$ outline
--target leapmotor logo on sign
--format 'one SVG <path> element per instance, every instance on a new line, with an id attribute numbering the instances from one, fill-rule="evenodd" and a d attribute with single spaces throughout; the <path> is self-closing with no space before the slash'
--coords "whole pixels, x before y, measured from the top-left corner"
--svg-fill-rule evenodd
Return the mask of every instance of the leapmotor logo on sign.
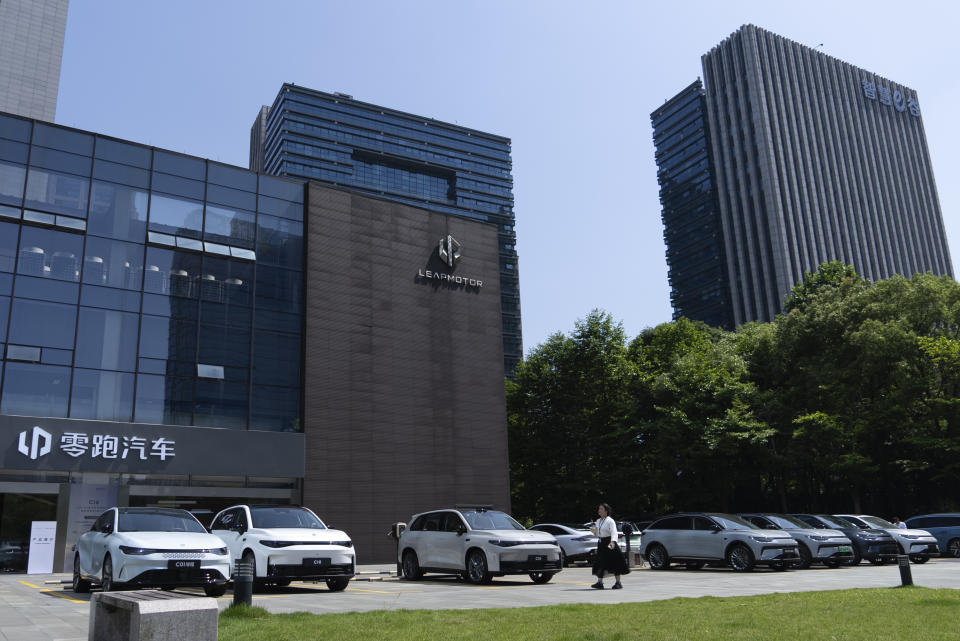
<path id="1" fill-rule="evenodd" d="M 51 451 L 51 446 L 52 438 L 51 434 L 38 426 L 32 427 L 32 439 L 28 445 L 27 438 L 30 431 L 26 430 L 19 434 L 18 451 L 22 454 L 34 460 L 47 454 Z"/>

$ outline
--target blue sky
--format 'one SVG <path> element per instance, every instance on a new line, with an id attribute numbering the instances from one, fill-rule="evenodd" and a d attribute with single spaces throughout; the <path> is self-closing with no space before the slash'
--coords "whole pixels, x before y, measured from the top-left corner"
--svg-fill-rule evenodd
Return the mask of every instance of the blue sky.
<path id="1" fill-rule="evenodd" d="M 282 82 L 351 94 L 354 98 L 510 137 L 512 141 L 525 351 L 557 331 L 567 332 L 594 307 L 610 312 L 632 336 L 671 317 L 649 113 L 701 74 L 700 56 L 741 25 L 750 22 L 822 51 L 917 90 L 953 257 L 960 251 L 960 125 L 957 121 L 960 91 L 953 62 L 960 58 L 960 10 L 945 2 L 631 2 L 378 0 L 326 1 L 169 0 L 148 3 L 125 0 L 70 0 L 57 115 L 59 123 L 243 166 L 248 162 L 249 129 L 261 104 L 271 104 Z"/>

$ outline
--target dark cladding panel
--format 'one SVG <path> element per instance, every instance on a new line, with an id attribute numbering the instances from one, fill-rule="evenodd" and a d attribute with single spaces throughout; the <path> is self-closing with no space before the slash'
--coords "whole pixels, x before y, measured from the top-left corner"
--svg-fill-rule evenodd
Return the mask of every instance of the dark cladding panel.
<path id="1" fill-rule="evenodd" d="M 366 563 L 391 561 L 396 550 L 384 533 L 391 522 L 408 520 L 414 512 L 459 503 L 488 503 L 509 510 L 509 485 L 503 368 L 497 227 L 489 224 L 310 184 L 308 188 L 305 398 L 306 471 L 303 501 L 327 520 L 351 533 Z M 460 257 L 452 270 L 439 258 L 439 241 L 450 236 L 459 244 Z"/>

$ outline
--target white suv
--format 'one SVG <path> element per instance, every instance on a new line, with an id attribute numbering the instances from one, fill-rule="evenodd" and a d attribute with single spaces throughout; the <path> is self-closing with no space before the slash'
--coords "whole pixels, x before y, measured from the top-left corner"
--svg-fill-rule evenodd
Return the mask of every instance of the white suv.
<path id="1" fill-rule="evenodd" d="M 419 580 L 425 572 L 455 573 L 475 584 L 487 583 L 495 576 L 514 574 L 528 574 L 535 584 L 547 583 L 561 568 L 561 551 L 556 539 L 550 533 L 528 530 L 503 512 L 478 508 L 434 511 L 413 515 L 409 527 L 399 536 L 398 557 L 405 580 Z"/>
<path id="2" fill-rule="evenodd" d="M 227 544 L 232 559 L 254 563 L 254 577 L 257 582 L 286 586 L 294 579 L 307 580 L 324 580 L 331 591 L 344 590 L 355 573 L 355 552 L 352 541 L 343 531 L 330 529 L 308 508 L 296 506 L 239 505 L 220 511 L 211 523 L 210 531 L 218 536 Z"/>

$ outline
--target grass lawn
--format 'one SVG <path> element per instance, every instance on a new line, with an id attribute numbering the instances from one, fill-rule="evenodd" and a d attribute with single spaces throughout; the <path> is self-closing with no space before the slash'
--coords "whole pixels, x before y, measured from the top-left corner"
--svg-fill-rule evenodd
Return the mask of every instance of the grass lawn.
<path id="1" fill-rule="evenodd" d="M 960 640 L 960 590 L 912 587 L 776 594 L 748 597 L 677 598 L 664 601 L 606 605 L 583 604 L 525 608 L 468 610 L 408 610 L 316 615 L 303 613 L 271 615 L 261 608 L 231 608 L 220 615 L 219 639 L 223 641 L 369 641 L 378 640 L 417 641 L 635 641 L 791 641 L 812 640 L 839 641 Z"/>

